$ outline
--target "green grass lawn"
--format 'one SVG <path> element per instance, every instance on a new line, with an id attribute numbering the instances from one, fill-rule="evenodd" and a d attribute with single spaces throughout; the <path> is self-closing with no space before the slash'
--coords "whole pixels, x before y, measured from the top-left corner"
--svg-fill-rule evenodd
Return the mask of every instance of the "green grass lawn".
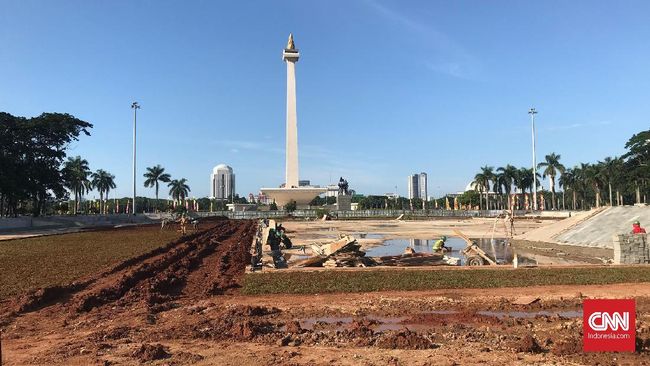
<path id="1" fill-rule="evenodd" d="M 0 300 L 35 288 L 68 283 L 80 277 L 99 271 L 128 258 L 139 255 L 161 246 L 180 236 L 173 230 L 161 231 L 157 225 L 145 227 L 77 233 L 4 241 L 0 241 Z"/>
<path id="2" fill-rule="evenodd" d="M 650 266 L 639 267 L 547 268 L 522 268 L 515 270 L 509 268 L 499 269 L 458 269 L 454 270 L 444 269 L 366 270 L 297 271 L 274 271 L 247 274 L 244 279 L 242 292 L 246 294 L 273 294 L 277 293 L 298 294 L 330 293 L 337 292 L 364 292 L 400 290 L 427 290 L 440 289 L 518 287 L 546 285 L 579 285 L 650 282 Z"/>

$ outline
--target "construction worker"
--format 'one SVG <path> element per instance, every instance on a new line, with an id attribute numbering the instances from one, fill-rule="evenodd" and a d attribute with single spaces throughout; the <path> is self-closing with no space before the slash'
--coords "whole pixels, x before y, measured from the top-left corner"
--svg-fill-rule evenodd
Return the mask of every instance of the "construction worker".
<path id="1" fill-rule="evenodd" d="M 185 214 L 182 214 L 180 220 L 180 231 L 183 236 L 186 235 L 187 227 L 187 222 L 188 222 L 187 218 Z"/>
<path id="2" fill-rule="evenodd" d="M 268 235 L 267 242 L 269 245 L 272 251 L 276 251 L 280 250 L 281 234 L 280 235 L 276 229 L 270 229 Z"/>
<path id="3" fill-rule="evenodd" d="M 432 249 L 434 253 L 443 251 L 443 249 L 446 249 L 445 244 L 447 237 L 443 235 L 441 238 L 434 243 Z"/>
<path id="4" fill-rule="evenodd" d="M 633 226 L 632 233 L 635 234 L 645 234 L 646 232 L 646 231 L 642 226 L 641 228 L 640 223 L 637 219 L 637 221 L 633 222 Z"/>

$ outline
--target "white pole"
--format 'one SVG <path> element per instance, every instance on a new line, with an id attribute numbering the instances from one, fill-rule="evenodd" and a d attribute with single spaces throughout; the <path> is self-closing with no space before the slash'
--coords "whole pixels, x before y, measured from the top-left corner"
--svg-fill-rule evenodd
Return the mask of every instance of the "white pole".
<path id="1" fill-rule="evenodd" d="M 528 113 L 531 114 L 532 134 L 532 147 L 533 169 L 533 176 L 534 180 L 533 189 L 533 209 L 534 211 L 538 210 L 537 197 L 537 177 L 536 179 L 537 171 L 536 156 L 535 139 L 535 116 L 538 112 L 533 108 L 531 108 Z"/>
<path id="2" fill-rule="evenodd" d="M 133 134 L 133 174 L 132 178 L 133 182 L 132 203 L 132 213 L 135 217 L 136 211 L 136 137 L 137 115 L 137 111 L 140 107 L 138 102 L 133 102 L 131 107 L 134 111 Z"/>

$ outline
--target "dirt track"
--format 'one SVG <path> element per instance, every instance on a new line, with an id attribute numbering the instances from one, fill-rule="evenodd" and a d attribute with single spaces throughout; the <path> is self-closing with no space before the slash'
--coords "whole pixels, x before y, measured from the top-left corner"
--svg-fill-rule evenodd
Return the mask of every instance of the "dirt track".
<path id="1" fill-rule="evenodd" d="M 563 286 L 517 289 L 423 291 L 295 296 L 242 296 L 236 289 L 250 258 L 248 252 L 256 226 L 254 222 L 224 220 L 215 223 L 214 227 L 118 265 L 67 287 L 54 288 L 1 304 L 5 312 L 0 319 L 3 335 L 3 358 L 6 365 L 41 364 L 118 364 L 133 365 L 149 362 L 156 364 L 238 365 L 297 364 L 397 365 L 570 363 L 574 364 L 617 363 L 642 364 L 647 359 L 650 346 L 650 284 L 569 287 Z M 639 347 L 644 353 L 615 355 L 581 353 L 581 302 L 583 297 L 637 297 Z M 529 295 L 540 298 L 528 305 L 516 305 L 516 300 Z"/>

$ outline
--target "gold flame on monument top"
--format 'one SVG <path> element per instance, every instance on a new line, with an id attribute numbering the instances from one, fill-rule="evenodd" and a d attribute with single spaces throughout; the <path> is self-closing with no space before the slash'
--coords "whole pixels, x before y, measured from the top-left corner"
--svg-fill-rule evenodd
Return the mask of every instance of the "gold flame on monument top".
<path id="1" fill-rule="evenodd" d="M 288 50 L 295 50 L 295 46 L 293 36 L 291 32 L 289 35 L 289 36 L 286 48 Z"/>

